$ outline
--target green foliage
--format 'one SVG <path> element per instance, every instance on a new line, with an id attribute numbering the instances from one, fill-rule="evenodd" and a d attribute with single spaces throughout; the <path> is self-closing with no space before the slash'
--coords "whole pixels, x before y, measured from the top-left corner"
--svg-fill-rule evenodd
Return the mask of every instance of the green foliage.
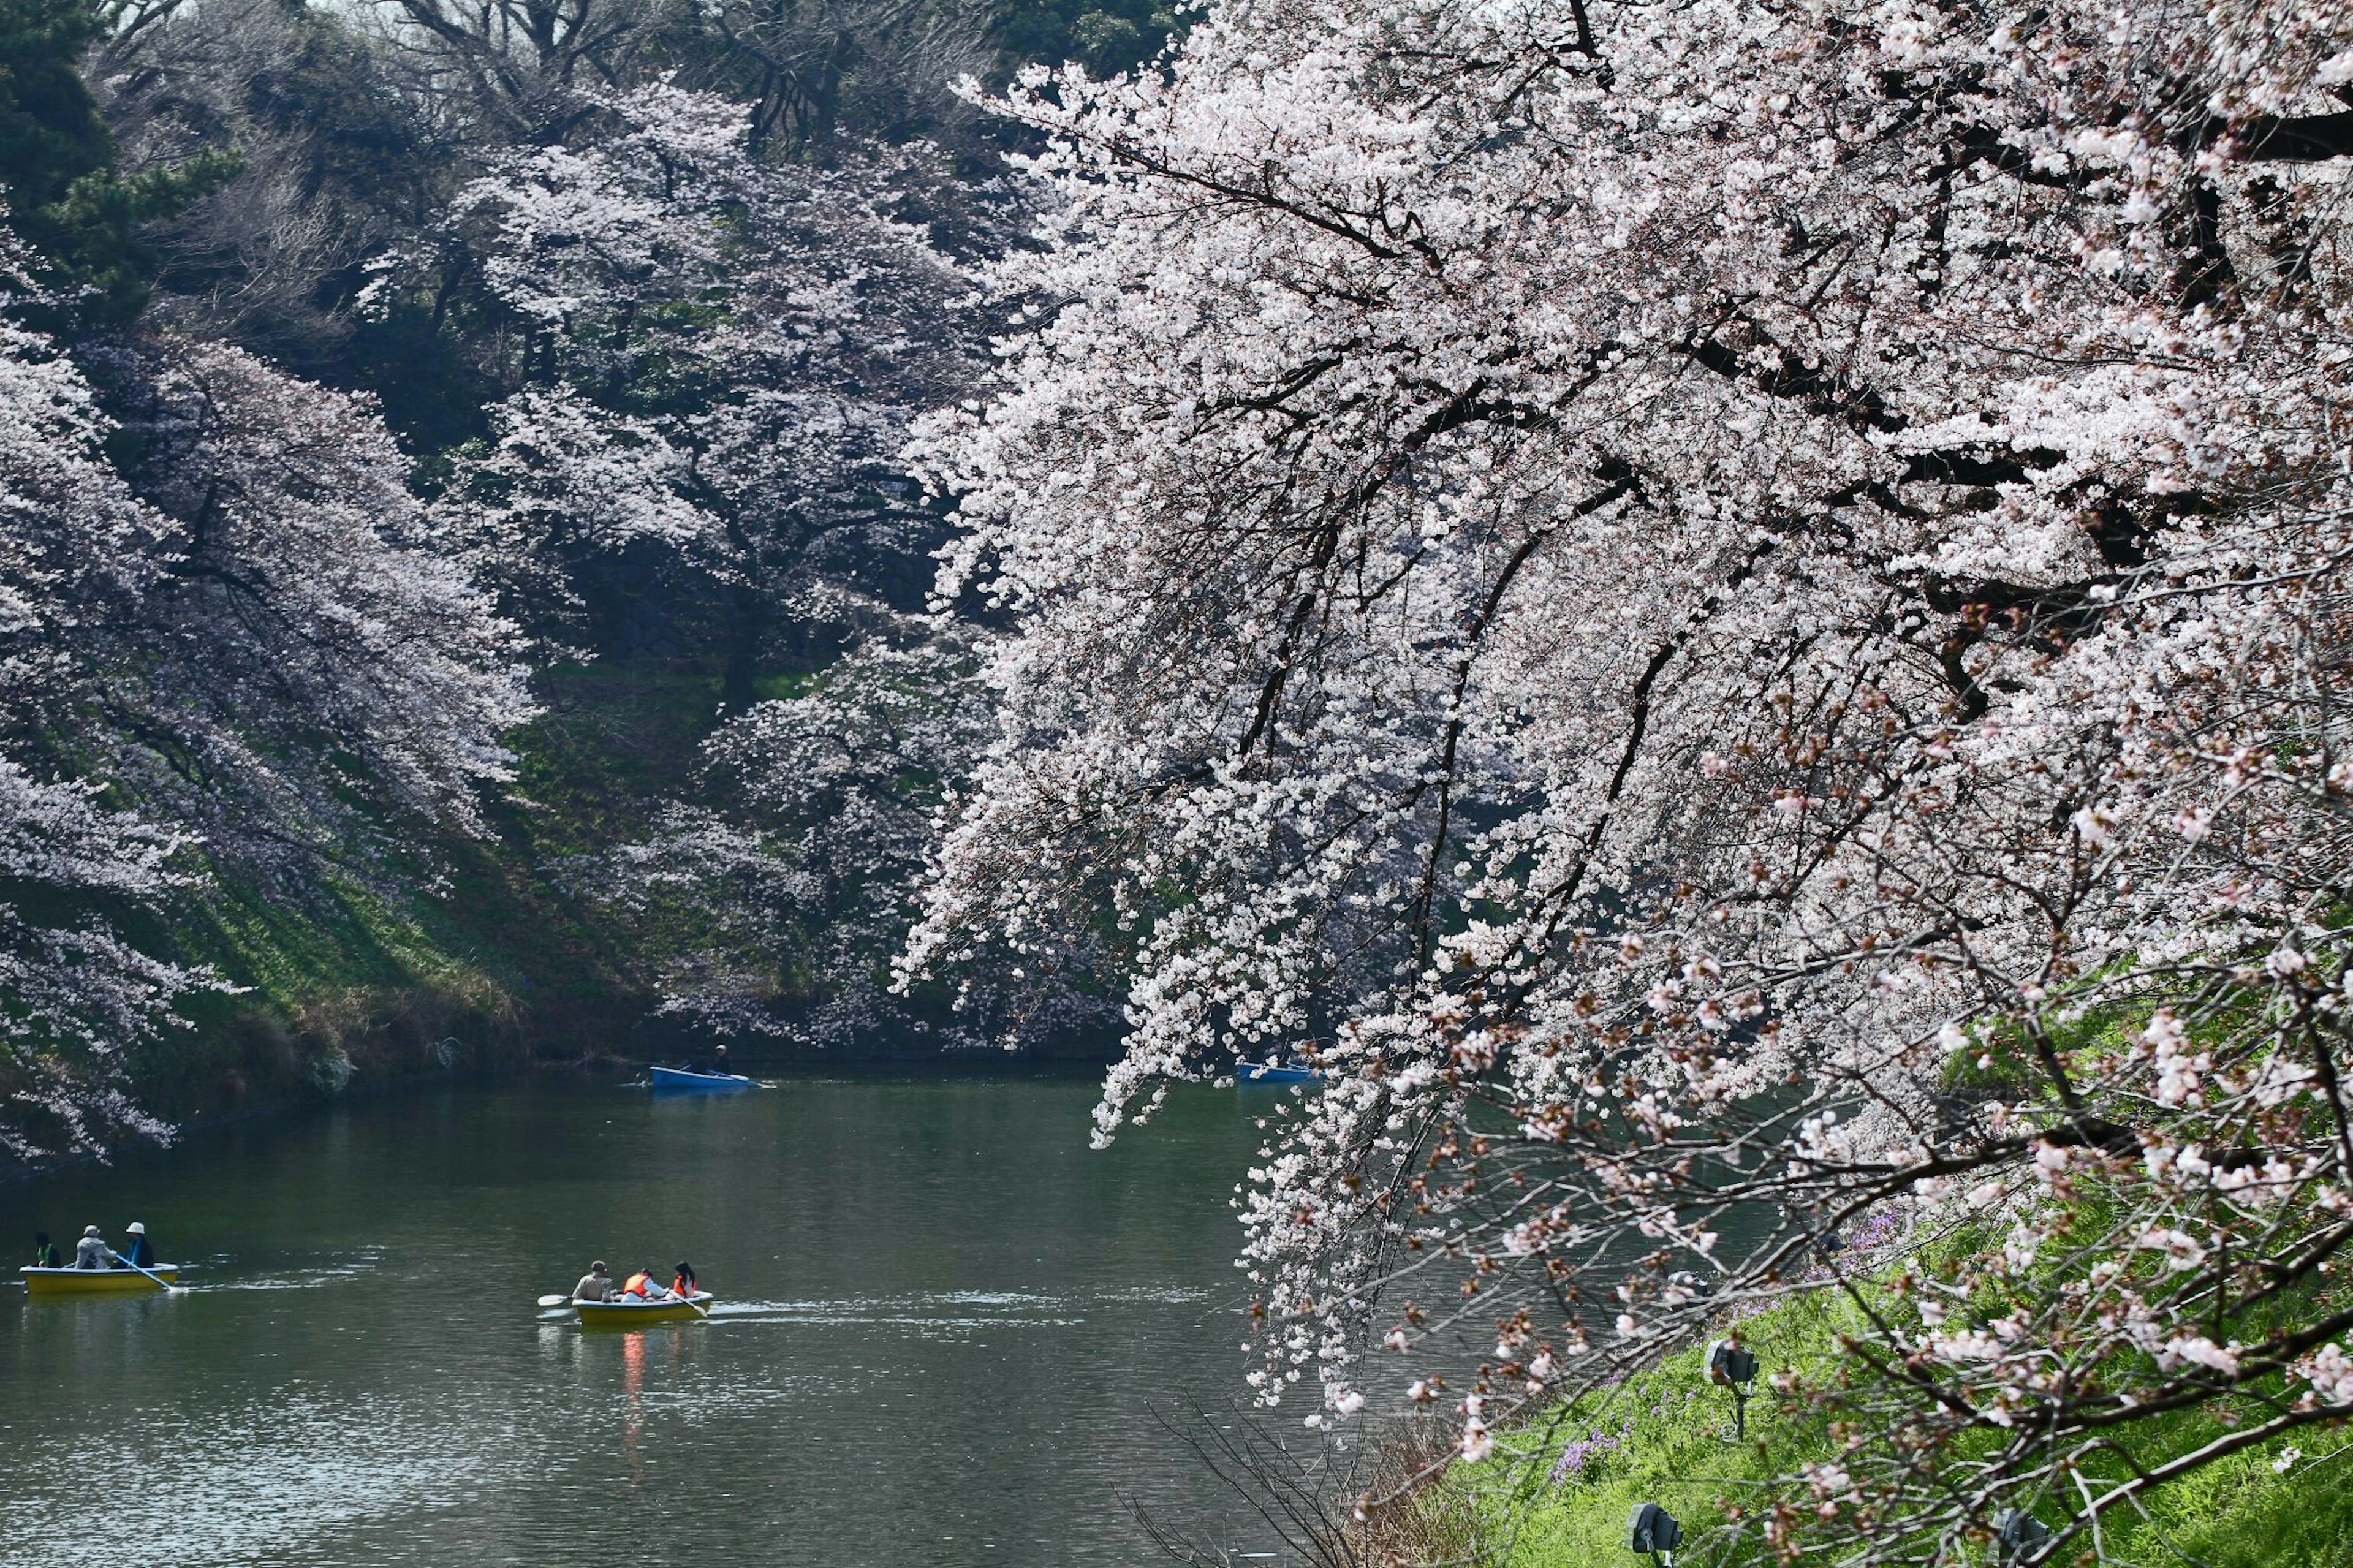
<path id="1" fill-rule="evenodd" d="M 2279 1568 L 2353 1563 L 2353 1475 L 2340 1448 L 2333 1442 L 2282 1476 L 2266 1451 L 2230 1457 L 2184 1479 L 2154 1502 L 2148 1522 L 2116 1533 L 2117 1550 L 2149 1563 L 2195 1561 L 2214 1568 Z"/>
<path id="2" fill-rule="evenodd" d="M 520 760 L 515 792 L 529 806 L 509 813 L 504 822 L 514 842 L 526 842 L 534 857 L 554 857 L 603 849 L 631 840 L 643 832 L 653 803 L 689 792 L 702 743 L 718 721 L 722 682 L 715 670 L 654 660 L 608 659 L 560 665 L 542 673 L 536 684 L 547 710 L 513 740 Z M 802 675 L 770 678 L 778 686 L 812 679 Z"/>
<path id="3" fill-rule="evenodd" d="M 612 910 L 567 891 L 549 869 L 572 856 L 639 836 L 658 801 L 678 791 L 716 711 L 719 679 L 712 670 L 617 663 L 562 667 L 541 678 L 549 710 L 513 739 L 521 758 L 518 794 L 492 809 L 495 839 L 439 836 L 413 848 L 333 868 L 305 887 L 263 886 L 234 865 L 220 865 L 168 924 L 131 911 L 119 917 L 142 947 L 214 966 L 238 991 L 195 995 L 182 1009 L 192 1026 L 139 1047 L 132 1072 L 142 1104 L 170 1121 L 381 1086 L 413 1075 L 537 1057 L 560 1060 L 596 1050 L 632 1054 L 631 1028 L 654 1004 L 647 955 Z"/>
<path id="4" fill-rule="evenodd" d="M 402 299 L 379 314 L 356 318 L 338 365 L 345 379 L 376 395 L 387 423 L 400 437 L 406 450 L 422 456 L 421 483 L 427 489 L 445 479 L 450 454 L 468 443 L 484 440 L 491 432 L 485 406 L 497 399 L 498 390 L 483 374 L 459 334 L 444 330 L 429 301 Z"/>
<path id="5" fill-rule="evenodd" d="M 1156 57 L 1171 34 L 1181 35 L 1185 25 L 1175 8 L 1161 0 L 1016 0 L 998 12 L 994 27 L 995 39 L 1012 64 L 1039 63 L 1053 66 L 1075 61 L 1099 76 L 1134 69 Z"/>
<path id="6" fill-rule="evenodd" d="M 585 1043 L 567 1030 L 583 1015 L 597 1016 L 601 1040 L 652 1005 L 645 939 L 618 910 L 565 889 L 564 863 L 644 838 L 662 804 L 691 793 L 702 742 L 717 722 L 721 679 L 710 667 L 650 660 L 611 660 L 552 668 L 536 681 L 546 711 L 511 739 L 520 759 L 513 797 L 492 807 L 494 841 L 441 838 L 397 864 L 375 864 L 364 878 L 340 875 L 294 900 L 238 882 L 233 869 L 201 899 L 173 937 L 183 956 L 216 964 L 246 994 L 205 1004 L 214 1023 L 257 1011 L 291 1021 L 322 996 L 368 989 L 386 993 L 422 989 L 476 997 L 486 1008 L 520 1010 L 519 1028 L 535 1044 L 562 1055 Z M 763 699 L 802 695 L 820 679 L 817 671 L 764 676 L 758 686 Z M 689 943 L 691 931 L 667 934 Z"/>
<path id="7" fill-rule="evenodd" d="M 20 226 L 37 224 L 62 202 L 76 183 L 111 166 L 114 146 L 77 67 L 80 55 L 102 35 L 102 23 L 95 6 L 85 0 L 0 0 L 0 161 Z"/>
<path id="8" fill-rule="evenodd" d="M 60 308 L 26 313 L 51 330 L 69 321 L 90 326 L 123 325 L 143 307 L 157 269 L 157 253 L 139 234 L 140 225 L 174 214 L 231 177 L 240 165 L 233 153 L 211 151 L 173 166 L 124 174 L 115 168 L 115 145 L 78 69 L 81 54 L 102 36 L 105 23 L 92 0 L 0 0 L 0 181 L 5 181 L 12 228 L 44 259 L 42 282 L 60 297 Z"/>

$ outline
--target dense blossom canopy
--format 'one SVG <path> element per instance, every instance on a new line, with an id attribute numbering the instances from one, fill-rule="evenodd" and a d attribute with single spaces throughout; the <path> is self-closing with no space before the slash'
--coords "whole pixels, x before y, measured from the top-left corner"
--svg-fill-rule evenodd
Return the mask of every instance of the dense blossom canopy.
<path id="1" fill-rule="evenodd" d="M 888 216 L 897 165 L 879 153 L 830 172 L 781 166 L 754 154 L 744 105 L 656 83 L 625 93 L 582 97 L 594 128 L 578 144 L 510 150 L 463 192 L 432 248 L 386 261 L 380 296 L 448 271 L 474 274 L 513 331 L 521 386 L 491 410 L 496 443 L 465 465 L 445 509 L 490 567 L 539 588 L 543 603 L 570 588 L 562 574 L 635 548 L 731 588 L 743 669 L 780 616 L 821 626 L 857 626 L 873 618 L 872 592 L 858 573 L 936 529 L 931 516 L 903 504 L 896 455 L 913 413 L 946 398 L 967 380 L 972 334 L 949 306 L 966 285 L 920 229 Z"/>
<path id="2" fill-rule="evenodd" d="M 205 981 L 200 973 L 153 959 L 122 942 L 103 917 L 108 905 L 151 903 L 176 885 L 181 835 L 96 801 L 99 789 L 72 780 L 42 780 L 0 752 L 0 1092 L 11 1103 L 0 1121 L 0 1153 L 21 1157 L 41 1146 L 21 1127 L 37 1121 L 64 1147 L 84 1147 L 115 1127 L 147 1125 L 111 1083 L 110 1057 L 162 1023 L 174 996 Z M 6 716 L 0 738 L 19 746 L 38 734 L 41 719 L 71 692 L 79 674 L 69 654 L 79 618 L 94 602 L 135 601 L 153 579 L 141 563 L 152 560 L 160 531 L 102 458 L 104 427 L 86 384 L 39 335 L 0 324 L 0 713 Z"/>
<path id="3" fill-rule="evenodd" d="M 983 358 L 965 275 L 923 226 L 896 216 L 925 174 L 923 152 L 842 144 L 830 169 L 784 164 L 758 154 L 748 106 L 662 83 L 579 99 L 591 119 L 573 144 L 509 150 L 465 190 L 431 250 L 390 260 L 379 286 L 386 297 L 428 275 L 473 274 L 516 336 L 520 387 L 491 409 L 496 439 L 463 456 L 439 512 L 518 603 L 545 607 L 584 598 L 587 581 L 694 583 L 693 599 L 717 608 L 723 725 L 706 741 L 695 791 L 638 841 L 578 858 L 569 873 L 634 921 L 664 1009 L 723 1032 L 753 1029 L 818 1044 L 934 1028 L 889 995 L 887 958 L 904 934 L 941 789 L 967 767 L 990 725 L 970 681 L 972 629 L 920 614 L 941 521 L 899 458 L 913 417 L 968 391 Z M 797 666 L 789 695 L 762 689 L 761 668 Z"/>
<path id="4" fill-rule="evenodd" d="M 1743 1521 L 1780 1549 L 1946 1561 L 2004 1504 L 2067 1508 L 2059 1545 L 2166 1475 L 2353 1405 L 2333 1262 L 2353 1230 L 2347 1097 L 2345 626 L 2349 321 L 2341 202 L 2353 133 L 2353 12 L 2268 0 L 1995 10 L 1895 1 L 1792 7 L 1564 0 L 1235 0 L 1201 21 L 1163 79 L 1031 76 L 1006 106 L 1047 139 L 1032 168 L 1063 201 L 1048 246 L 997 268 L 995 287 L 1035 313 L 991 400 L 927 425 L 923 450 L 970 526 L 942 588 L 987 593 L 1020 620 L 991 666 L 1004 731 L 941 855 L 911 971 L 1005 945 L 1050 956 L 1107 903 L 1134 935 L 1130 1042 L 1102 1110 L 1105 1134 L 1155 1080 L 1303 1047 L 1331 1081 L 1282 1128 L 1248 1198 L 1269 1402 L 1303 1380 L 1331 1420 L 1387 1383 L 1367 1345 L 1493 1344 L 1458 1415 L 1466 1455 L 1514 1405 L 1597 1387 L 1738 1301 L 1798 1289 L 1816 1247 L 1863 1215 L 1895 1214 L 1909 1241 L 1826 1271 L 1878 1314 L 1850 1385 L 1790 1392 L 1870 1411 L 1842 1469 Z M 2114 1468 L 2141 1414 L 2232 1392 L 2262 1410 L 2211 1451 Z M 1936 1235 L 1964 1277 L 1907 1260 Z"/>
<path id="5" fill-rule="evenodd" d="M 141 365 L 142 395 L 134 416 L 143 496 L 166 520 L 160 614 L 129 620 L 117 633 L 147 672 L 142 702 L 183 755 L 182 766 L 237 781 L 238 794 L 276 798 L 263 838 L 302 830 L 331 837 L 348 828 L 333 797 L 356 788 L 412 816 L 480 832 L 479 793 L 512 779 L 513 760 L 502 738 L 535 710 L 524 687 L 523 637 L 458 560 L 452 544 L 406 484 L 409 465 L 369 405 L 295 379 L 237 350 L 201 345 Z"/>
<path id="6" fill-rule="evenodd" d="M 127 412 L 113 417 L 64 346 L 20 327 L 0 325 L 0 1152 L 14 1156 L 102 1147 L 114 1134 L 164 1131 L 121 1093 L 122 1051 L 171 1020 L 174 997 L 219 982 L 209 971 L 161 959 L 124 936 L 127 916 L 162 907 L 196 874 L 199 854 L 269 876 L 332 851 L 363 822 L 406 819 L 480 831 L 479 791 L 512 776 L 502 736 L 530 715 L 515 631 L 448 552 L 406 481 L 408 465 L 370 408 L 225 347 L 173 345 L 110 353 L 105 370 Z M 15 252 L 0 234 L 0 267 Z"/>

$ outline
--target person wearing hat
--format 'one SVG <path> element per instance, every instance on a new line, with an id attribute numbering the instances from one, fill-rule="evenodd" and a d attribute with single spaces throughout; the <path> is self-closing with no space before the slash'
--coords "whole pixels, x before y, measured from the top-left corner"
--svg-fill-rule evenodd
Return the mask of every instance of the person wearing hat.
<path id="1" fill-rule="evenodd" d="M 92 1224 L 87 1226 L 78 1245 L 74 1268 L 84 1269 L 100 1269 L 110 1267 L 115 1256 L 103 1241 L 99 1227 Z"/>
<path id="2" fill-rule="evenodd" d="M 144 1226 L 139 1222 L 132 1222 L 127 1228 L 130 1238 L 123 1252 L 116 1255 L 117 1267 L 152 1268 L 154 1264 L 154 1252 L 148 1241 Z"/>
<path id="3" fill-rule="evenodd" d="M 599 1260 L 592 1263 L 588 1273 L 578 1281 L 572 1295 L 573 1301 L 604 1302 L 610 1300 L 615 1291 L 615 1283 L 609 1276 L 606 1262 Z"/>
<path id="4" fill-rule="evenodd" d="M 708 1049 L 687 1057 L 679 1070 L 711 1075 L 730 1075 L 731 1070 L 725 1044 L 714 1044 Z"/>
<path id="5" fill-rule="evenodd" d="M 61 1267 L 61 1255 L 47 1232 L 36 1232 L 33 1238 L 36 1251 L 32 1266 L 36 1268 L 51 1268 Z"/>

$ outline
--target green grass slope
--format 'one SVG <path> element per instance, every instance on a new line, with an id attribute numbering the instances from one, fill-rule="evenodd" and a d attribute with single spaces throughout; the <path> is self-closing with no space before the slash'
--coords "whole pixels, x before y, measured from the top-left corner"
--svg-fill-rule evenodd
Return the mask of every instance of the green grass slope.
<path id="1" fill-rule="evenodd" d="M 141 1103 L 174 1121 L 376 1087 L 421 1074 L 629 1050 L 653 994 L 628 936 L 598 905 L 567 891 L 553 873 L 566 857 L 622 843 L 643 828 L 659 801 L 687 785 L 698 744 L 715 721 L 717 675 L 665 665 L 560 667 L 540 679 L 545 713 L 516 736 L 516 789 L 491 812 L 491 837 L 438 837 L 411 854 L 338 873 L 289 895 L 222 875 L 196 891 L 167 926 L 139 931 L 142 941 L 216 969 L 237 993 L 193 996 L 182 1008 L 191 1026 L 139 1050 L 131 1067 Z"/>
<path id="2" fill-rule="evenodd" d="M 1859 1326 L 1859 1312 L 1841 1297 L 1828 1292 L 1798 1299 L 1738 1324 L 1741 1340 L 1759 1356 L 1758 1396 L 1749 1405 L 1746 1443 L 1734 1443 L 1732 1395 L 1706 1383 L 1698 1345 L 1597 1398 L 1551 1410 L 1499 1436 L 1493 1457 L 1479 1465 L 1455 1464 L 1440 1481 L 1424 1511 L 1443 1528 L 1438 1553 L 1474 1554 L 1503 1568 L 1635 1568 L 1641 1561 L 1624 1546 L 1629 1514 L 1639 1502 L 1658 1501 L 1686 1526 L 1678 1568 L 1727 1568 L 1771 1561 L 1752 1544 L 1736 1546 L 1720 1528 L 1735 1510 L 1752 1515 L 1776 1496 L 1771 1479 L 1838 1452 L 1826 1424 L 1780 1406 L 1768 1383 L 1778 1369 L 1823 1378 L 1841 1360 L 1840 1334 Z M 2353 1433 L 2321 1426 L 2294 1436 L 2300 1456 L 2283 1465 L 2287 1439 L 2219 1461 L 2147 1495 L 2144 1513 L 2103 1521 L 2105 1557 L 2111 1563 L 2208 1565 L 2211 1568 L 2349 1568 L 2353 1554 Z M 2142 1439 L 2150 1448 L 2183 1453 L 2225 1430 L 2230 1410 L 2210 1407 L 2150 1423 Z M 2088 1545 L 2075 1561 L 2094 1561 Z"/>

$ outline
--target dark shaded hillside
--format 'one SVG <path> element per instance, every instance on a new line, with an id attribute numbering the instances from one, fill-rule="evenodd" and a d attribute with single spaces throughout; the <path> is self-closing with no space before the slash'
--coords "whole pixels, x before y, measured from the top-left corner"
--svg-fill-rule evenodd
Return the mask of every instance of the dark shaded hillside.
<path id="1" fill-rule="evenodd" d="M 522 761 L 516 793 L 491 814 L 497 837 L 485 843 L 453 837 L 365 882 L 340 879 L 290 899 L 225 882 L 211 888 L 159 937 L 245 988 L 237 995 L 202 995 L 184 1009 L 191 1025 L 142 1051 L 134 1071 L 150 1109 L 174 1122 L 372 1089 L 434 1073 L 510 1070 L 529 1065 L 658 1059 L 702 1042 L 694 1021 L 659 1016 L 661 979 L 638 924 L 565 885 L 571 861 L 641 837 L 661 803 L 693 788 L 697 748 L 719 721 L 719 673 L 648 658 L 557 668 L 537 680 L 547 710 L 515 739 Z M 824 1047 L 753 1035 L 731 1042 L 731 1053 L 754 1067 L 826 1058 L 847 1062 L 937 1061 L 951 1017 L 944 997 L 917 997 L 911 1016 L 933 1029 L 881 1029 Z M 1098 1029 L 1049 1033 L 1028 1042 L 1026 1055 L 1048 1060 L 1096 1063 L 1111 1057 L 1116 1034 Z M 779 1016 L 804 1015 L 834 990 L 831 977 L 787 957 L 777 972 Z M 765 677 L 763 696 L 785 695 L 807 677 Z"/>
<path id="2" fill-rule="evenodd" d="M 1111 1010 L 1069 976 L 902 997 L 890 984 L 938 803 L 986 743 L 988 705 L 974 679 L 986 617 L 925 613 L 943 518 L 900 457 L 918 419 L 974 392 L 1000 319 L 973 297 L 972 267 L 1022 243 L 1036 215 L 1006 177 L 1012 132 L 951 90 L 960 75 L 999 83 L 1032 58 L 1118 71 L 1150 58 L 1175 23 L 1154 7 L 850 0 L 812 6 L 594 0 L 562 11 L 407 0 L 364 12 L 300 4 L 0 0 L 0 359 L 14 377 L 0 398 L 0 1161 L 90 1152 L 196 1117 L 468 1067 L 656 1054 L 687 1036 L 736 1032 L 741 1057 L 823 1049 L 867 1057 L 982 1047 L 1097 1057 Z"/>

